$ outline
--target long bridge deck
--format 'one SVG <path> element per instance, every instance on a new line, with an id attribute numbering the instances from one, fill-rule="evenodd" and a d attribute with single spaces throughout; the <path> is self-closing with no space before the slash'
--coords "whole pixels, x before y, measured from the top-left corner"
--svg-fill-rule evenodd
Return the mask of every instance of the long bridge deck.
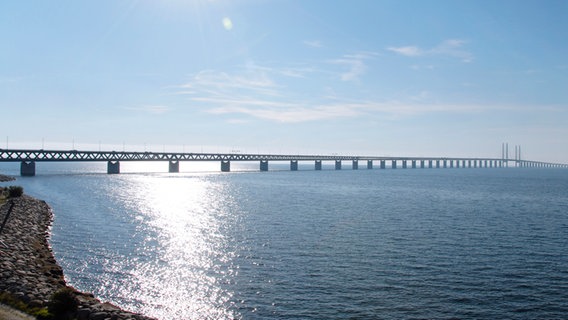
<path id="1" fill-rule="evenodd" d="M 381 169 L 385 169 L 388 161 L 391 168 L 397 168 L 399 164 L 404 168 L 466 168 L 479 167 L 483 168 L 506 167 L 511 163 L 517 167 L 568 168 L 568 164 L 553 163 L 527 160 L 502 158 L 442 157 L 407 157 L 385 156 L 358 156 L 336 155 L 302 155 L 268 154 L 214 153 L 190 153 L 102 151 L 56 150 L 0 149 L 0 162 L 21 162 L 21 176 L 35 176 L 35 162 L 101 162 L 106 161 L 108 165 L 107 173 L 120 173 L 120 161 L 169 161 L 169 172 L 179 172 L 179 161 L 217 161 L 221 163 L 221 171 L 230 171 L 230 162 L 235 161 L 260 161 L 260 171 L 268 171 L 268 161 L 290 161 L 290 168 L 293 172 L 298 169 L 298 161 L 315 161 L 315 170 L 321 170 L 323 161 L 334 161 L 336 170 L 341 169 L 342 161 L 352 161 L 352 169 L 358 169 L 358 161 L 367 161 L 367 168 L 372 170 L 374 161 L 378 161 Z"/>

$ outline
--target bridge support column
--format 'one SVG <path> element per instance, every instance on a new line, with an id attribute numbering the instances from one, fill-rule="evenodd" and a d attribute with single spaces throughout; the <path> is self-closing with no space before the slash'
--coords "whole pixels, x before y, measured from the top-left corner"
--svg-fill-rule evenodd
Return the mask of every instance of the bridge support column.
<path id="1" fill-rule="evenodd" d="M 450 168 L 454 168 L 454 160 L 449 160 L 449 162 Z"/>
<path id="2" fill-rule="evenodd" d="M 447 168 L 447 160 L 443 160 L 443 168 Z"/>
<path id="3" fill-rule="evenodd" d="M 296 160 L 291 160 L 290 163 L 290 170 L 293 171 L 297 171 L 298 169 L 298 161 Z"/>
<path id="4" fill-rule="evenodd" d="M 404 169 L 408 168 L 407 167 L 407 160 L 403 160 L 402 163 L 403 170 Z"/>
<path id="5" fill-rule="evenodd" d="M 266 160 L 261 160 L 260 163 L 260 171 L 268 171 L 268 161 Z"/>
<path id="6" fill-rule="evenodd" d="M 368 160 L 367 163 L 367 169 L 373 169 L 373 162 L 372 160 Z"/>
<path id="7" fill-rule="evenodd" d="M 108 161 L 107 164 L 107 173 L 110 174 L 119 174 L 120 172 L 120 162 L 118 161 Z"/>
<path id="8" fill-rule="evenodd" d="M 412 162 L 412 168 L 415 169 L 416 169 L 416 160 L 412 160 L 411 164 Z"/>
<path id="9" fill-rule="evenodd" d="M 440 160 L 436 160 L 436 168 L 438 168 L 439 170 L 440 166 Z"/>
<path id="10" fill-rule="evenodd" d="M 322 170 L 322 161 L 320 160 L 315 160 L 315 170 Z"/>
<path id="11" fill-rule="evenodd" d="M 358 170 L 358 160 L 353 160 L 352 163 L 352 169 L 354 170 Z"/>
<path id="12" fill-rule="evenodd" d="M 460 161 L 458 160 L 456 160 L 456 168 L 460 168 Z"/>
<path id="13" fill-rule="evenodd" d="M 169 172 L 172 173 L 179 173 L 179 161 L 169 161 Z"/>
<path id="14" fill-rule="evenodd" d="M 433 160 L 428 160 L 428 168 L 433 168 Z"/>
<path id="15" fill-rule="evenodd" d="M 397 167 L 397 162 L 396 160 L 392 160 L 391 167 L 392 169 L 396 169 Z"/>
<path id="16" fill-rule="evenodd" d="M 335 163 L 335 170 L 341 170 L 342 166 L 341 160 L 336 160 Z"/>
<path id="17" fill-rule="evenodd" d="M 420 160 L 420 168 L 423 169 L 425 168 L 425 161 L 424 160 Z"/>
<path id="18" fill-rule="evenodd" d="M 224 172 L 230 172 L 230 161 L 226 160 L 222 160 L 221 163 L 221 171 Z"/>
<path id="19" fill-rule="evenodd" d="M 380 163 L 380 167 L 381 169 L 385 169 L 386 167 L 386 162 L 385 160 L 381 160 Z"/>
<path id="20" fill-rule="evenodd" d="M 20 172 L 21 176 L 35 176 L 35 161 L 22 161 L 21 164 Z"/>

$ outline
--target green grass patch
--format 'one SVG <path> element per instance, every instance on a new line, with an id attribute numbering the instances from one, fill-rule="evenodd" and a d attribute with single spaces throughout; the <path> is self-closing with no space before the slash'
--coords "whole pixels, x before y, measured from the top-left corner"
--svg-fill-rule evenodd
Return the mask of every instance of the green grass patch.
<path id="1" fill-rule="evenodd" d="M 43 307 L 32 307 L 22 301 L 12 294 L 7 292 L 0 292 L 0 302 L 13 308 L 20 311 L 33 316 L 40 320 L 44 320 L 55 319 L 51 313 L 49 312 L 47 308 Z"/>

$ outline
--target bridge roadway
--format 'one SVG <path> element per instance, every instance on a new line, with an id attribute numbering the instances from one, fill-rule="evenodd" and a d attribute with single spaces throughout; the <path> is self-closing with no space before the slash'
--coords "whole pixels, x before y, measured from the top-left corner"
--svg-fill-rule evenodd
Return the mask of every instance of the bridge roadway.
<path id="1" fill-rule="evenodd" d="M 394 169 L 399 167 L 406 168 L 483 168 L 508 167 L 510 162 L 517 167 L 564 168 L 568 168 L 568 164 L 563 164 L 515 159 L 492 158 L 410 157 L 376 156 L 317 155 L 248 154 L 234 153 L 194 153 L 140 152 L 57 150 L 0 149 L 0 162 L 21 162 L 21 176 L 35 176 L 35 162 L 107 162 L 107 173 L 112 174 L 120 174 L 120 161 L 169 161 L 169 172 L 179 172 L 179 162 L 184 161 L 219 161 L 221 165 L 221 171 L 226 172 L 230 171 L 230 162 L 235 161 L 260 161 L 260 171 L 268 171 L 268 161 L 290 161 L 290 170 L 294 171 L 298 170 L 298 161 L 314 161 L 316 170 L 322 170 L 322 161 L 335 161 L 335 170 L 340 170 L 342 166 L 342 161 L 352 161 L 352 169 L 358 169 L 360 161 L 367 161 L 367 169 L 373 169 L 373 161 L 378 161 L 381 169 L 387 168 L 387 163 L 390 162 L 390 167 Z"/>

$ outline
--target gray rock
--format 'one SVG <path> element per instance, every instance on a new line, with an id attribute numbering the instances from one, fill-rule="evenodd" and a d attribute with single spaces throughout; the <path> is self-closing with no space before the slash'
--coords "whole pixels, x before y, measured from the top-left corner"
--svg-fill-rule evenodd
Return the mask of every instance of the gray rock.
<path id="1" fill-rule="evenodd" d="M 80 320 L 89 320 L 89 318 L 91 314 L 91 310 L 86 308 L 82 308 L 84 309 L 79 309 L 77 312 L 77 319 Z"/>
<path id="2" fill-rule="evenodd" d="M 105 312 L 94 312 L 96 313 L 91 313 L 89 317 L 89 320 L 105 320 L 105 319 L 110 316 Z"/>

